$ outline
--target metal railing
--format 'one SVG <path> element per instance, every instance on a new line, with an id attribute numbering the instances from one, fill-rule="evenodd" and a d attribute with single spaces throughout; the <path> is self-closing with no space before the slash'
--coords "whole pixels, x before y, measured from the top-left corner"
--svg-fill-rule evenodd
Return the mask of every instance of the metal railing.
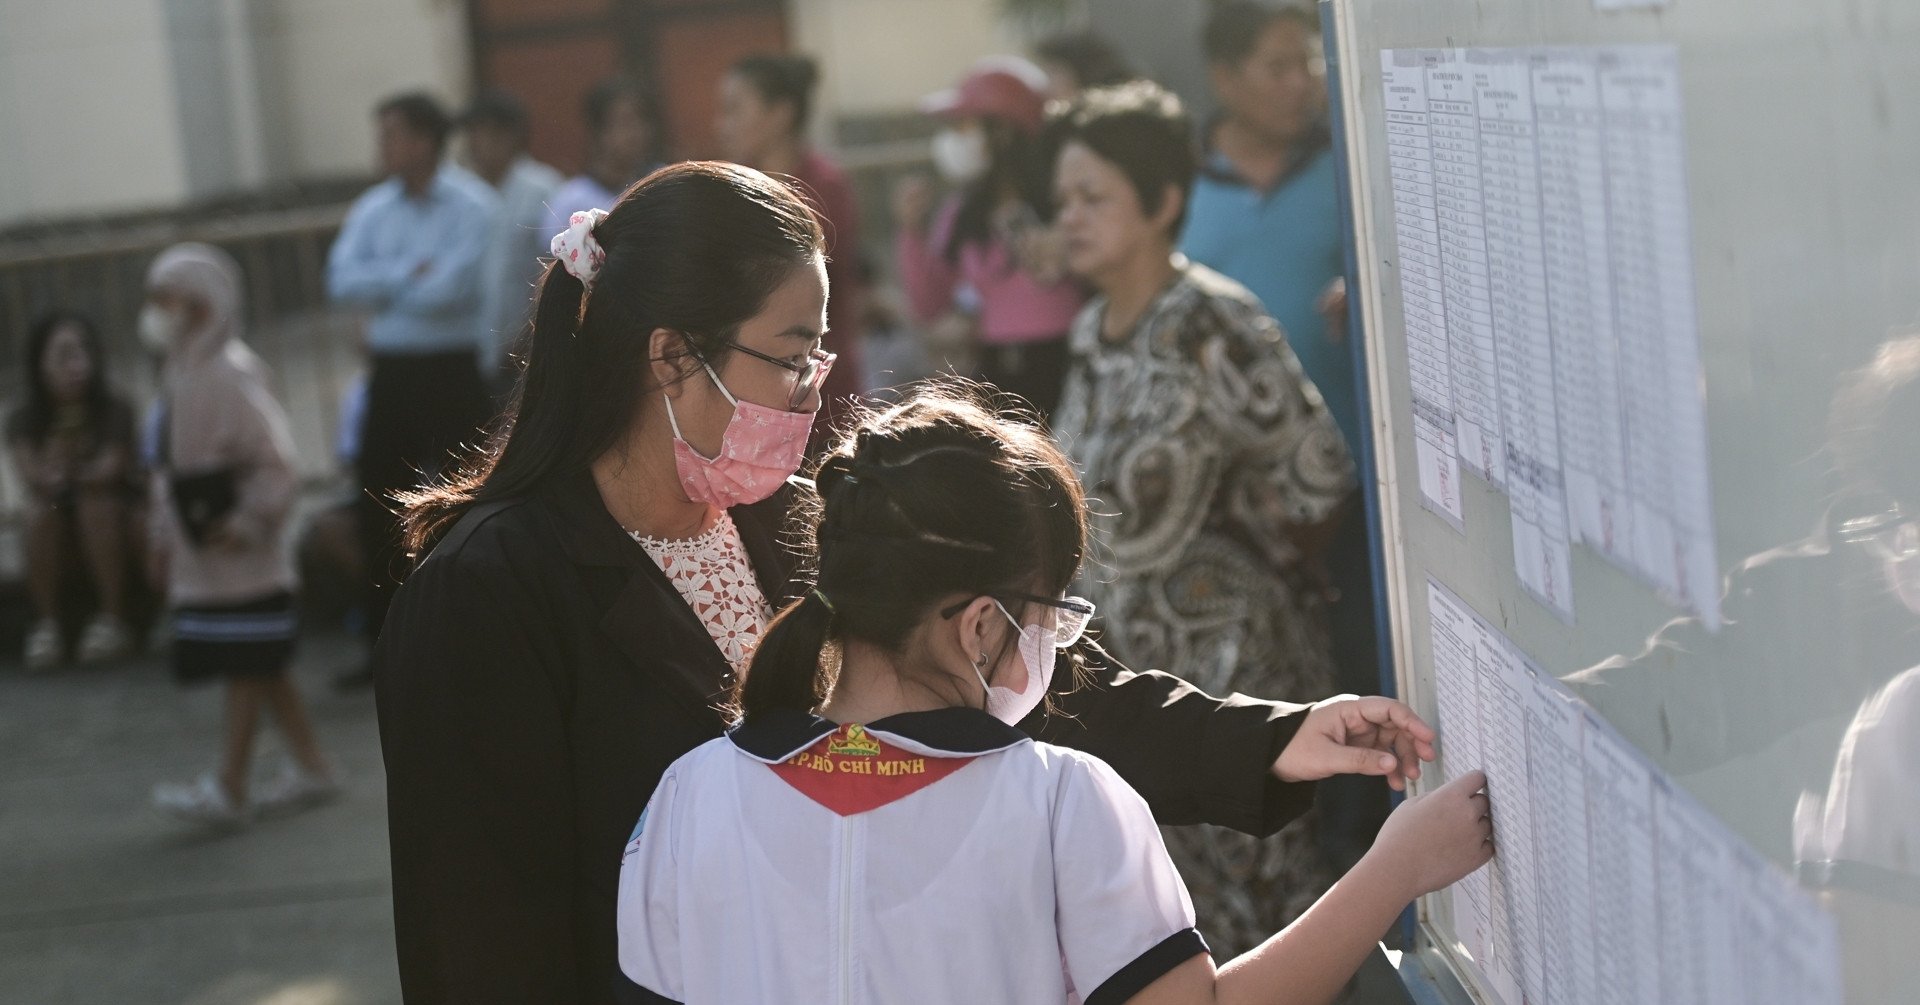
<path id="1" fill-rule="evenodd" d="M 181 241 L 196 240 L 218 245 L 234 255 L 245 273 L 248 320 L 255 328 L 295 313 L 323 308 L 325 256 L 347 209 L 343 204 L 313 208 L 274 211 L 205 221 L 148 223 L 105 234 L 0 245 L 0 372 L 7 375 L 0 388 L 11 392 L 31 324 L 46 312 L 60 307 L 85 312 L 99 324 L 113 359 L 138 356 L 132 327 L 144 297 L 144 271 L 162 249 Z"/>
<path id="2" fill-rule="evenodd" d="M 359 367 L 359 319 L 326 309 L 325 258 L 345 213 L 345 204 L 300 209 L 263 211 L 208 220 L 141 223 L 109 231 L 0 244 L 0 410 L 10 410 L 23 393 L 26 340 L 34 321 L 52 309 L 77 310 L 100 325 L 111 383 L 141 411 L 153 397 L 157 373 L 138 343 L 134 325 L 143 301 L 145 273 L 157 253 L 180 241 L 202 241 L 224 248 L 240 263 L 245 284 L 246 342 L 264 358 L 276 379 L 276 392 L 290 414 L 302 478 L 313 483 L 336 475 L 333 459 L 340 393 Z M 9 463 L 0 463 L 0 580 L 15 578 L 21 569 L 20 540 L 26 495 Z"/>
<path id="3" fill-rule="evenodd" d="M 246 339 L 276 376 L 276 392 L 291 416 L 302 476 L 311 483 L 336 476 L 334 450 L 340 393 L 361 367 L 358 318 L 329 309 L 325 292 L 325 258 L 349 205 L 338 201 L 320 205 L 240 211 L 187 211 L 178 215 L 117 221 L 83 221 L 0 237 L 0 415 L 22 396 L 26 339 L 35 320 L 54 309 L 78 310 L 98 323 L 106 348 L 110 381 L 140 409 L 153 399 L 157 373 L 138 343 L 135 325 L 144 297 L 145 272 L 158 252 L 180 241 L 204 241 L 224 248 L 240 263 L 246 286 Z M 887 194 L 901 174 L 927 170 L 926 124 L 908 115 L 855 124 L 837 153 L 853 181 L 862 216 L 865 256 L 885 273 L 890 254 L 891 222 Z M 18 532 L 26 496 L 9 464 L 0 461 L 0 581 L 18 570 Z M 357 190 L 359 183 L 340 181 L 319 195 L 336 200 Z"/>

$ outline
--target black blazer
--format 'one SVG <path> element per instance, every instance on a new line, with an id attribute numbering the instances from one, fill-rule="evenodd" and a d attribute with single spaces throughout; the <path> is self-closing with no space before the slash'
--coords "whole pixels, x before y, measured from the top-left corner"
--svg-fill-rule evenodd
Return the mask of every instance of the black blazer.
<path id="1" fill-rule="evenodd" d="M 605 510 L 589 473 L 583 472 L 531 497 L 486 504 L 467 512 L 397 593 L 376 652 L 378 709 L 387 778 L 398 960 L 405 998 L 410 1003 L 612 1002 L 616 973 L 616 887 L 622 849 L 665 767 L 725 729 L 717 702 L 726 695 L 730 667 L 667 578 Z M 1100 672 L 1102 682 L 1056 698 L 1067 716 L 1035 716 L 1022 726 L 1039 737 L 1103 757 L 1141 792 L 1163 824 L 1214 823 L 1256 834 L 1269 834 L 1310 806 L 1313 786 L 1279 784 L 1268 769 L 1297 729 L 1305 706 L 1210 697 L 1166 674 Z M 780 547 L 777 500 L 732 512 L 767 597 L 791 595 Z"/>

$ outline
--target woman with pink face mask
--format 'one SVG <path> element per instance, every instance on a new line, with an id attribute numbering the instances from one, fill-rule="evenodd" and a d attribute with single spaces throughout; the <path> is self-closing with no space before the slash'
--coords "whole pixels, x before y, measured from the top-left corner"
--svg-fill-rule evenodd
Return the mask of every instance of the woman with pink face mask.
<path id="1" fill-rule="evenodd" d="M 802 594 L 776 532 L 833 357 L 820 349 L 828 301 L 822 228 L 804 200 L 784 184 L 737 164 L 685 163 L 654 173 L 607 211 L 579 212 L 553 240 L 518 388 L 492 439 L 453 475 L 403 499 L 408 548 L 418 564 L 397 595 L 375 653 L 376 684 L 386 768 L 399 970 L 408 1002 L 604 1002 L 616 1000 L 616 893 L 621 849 L 664 770 L 680 756 L 721 734 L 733 717 L 732 694 L 776 608 Z M 1268 834 L 1306 808 L 1311 780 L 1356 770 L 1402 778 L 1431 756 L 1432 732 L 1398 702 L 1360 697 L 1306 707 L 1205 695 L 1164 674 L 1102 675 L 1100 684 L 1055 697 L 1069 716 L 1028 716 L 1022 728 L 1098 754 L 1144 795 L 1163 823 L 1208 822 Z"/>

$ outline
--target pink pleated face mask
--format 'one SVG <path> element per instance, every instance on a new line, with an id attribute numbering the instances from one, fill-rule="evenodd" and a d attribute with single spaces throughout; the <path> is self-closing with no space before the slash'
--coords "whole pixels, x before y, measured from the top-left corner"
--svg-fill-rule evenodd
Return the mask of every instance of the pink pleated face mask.
<path id="1" fill-rule="evenodd" d="M 758 502 L 771 496 L 801 465 L 815 412 L 789 411 L 737 400 L 721 382 L 712 369 L 703 362 L 703 367 L 714 384 L 732 405 L 732 413 L 715 458 L 704 457 L 683 438 L 669 397 L 665 400 L 674 438 L 673 447 L 677 472 L 687 498 L 723 509 Z"/>

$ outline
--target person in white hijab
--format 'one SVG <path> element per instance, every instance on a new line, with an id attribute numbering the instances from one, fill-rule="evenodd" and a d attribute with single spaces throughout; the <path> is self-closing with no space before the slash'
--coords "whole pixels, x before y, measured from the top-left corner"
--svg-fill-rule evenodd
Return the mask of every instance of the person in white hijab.
<path id="1" fill-rule="evenodd" d="M 294 572 L 284 536 L 297 489 L 288 419 L 268 388 L 265 366 L 239 339 L 242 277 L 232 258 L 213 246 L 189 243 L 166 249 L 151 266 L 139 332 L 150 349 L 165 354 L 156 468 L 152 484 L 152 534 L 173 610 L 175 676 L 184 684 L 221 678 L 227 685 L 225 736 L 220 767 L 191 783 L 160 785 L 153 795 L 159 809 L 195 822 L 227 826 L 245 824 L 255 808 L 307 806 L 336 796 L 339 789 L 318 743 L 289 669 L 295 633 Z M 294 760 L 258 799 L 248 798 L 253 744 L 262 708 L 272 711 Z"/>

